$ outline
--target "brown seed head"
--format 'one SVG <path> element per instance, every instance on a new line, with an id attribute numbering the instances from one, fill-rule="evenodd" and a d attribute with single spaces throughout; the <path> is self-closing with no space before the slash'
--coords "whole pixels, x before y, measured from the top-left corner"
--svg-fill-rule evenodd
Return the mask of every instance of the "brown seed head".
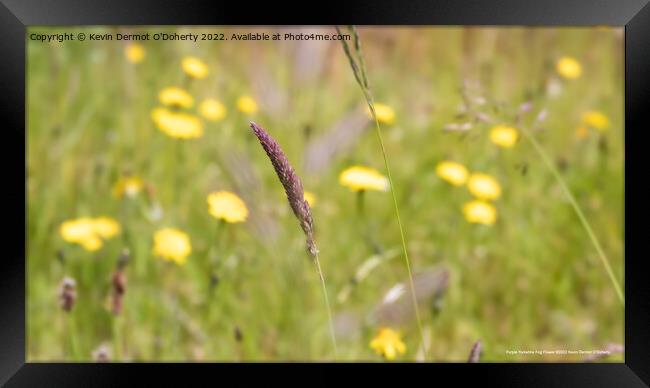
<path id="1" fill-rule="evenodd" d="M 76 286 L 76 282 L 73 278 L 65 277 L 62 281 L 59 290 L 59 296 L 60 304 L 63 310 L 67 312 L 71 311 L 75 303 L 77 296 Z"/>
<path id="2" fill-rule="evenodd" d="M 237 324 L 234 329 L 234 335 L 236 342 L 242 342 L 243 340 L 243 334 L 241 329 Z"/>
<path id="3" fill-rule="evenodd" d="M 468 358 L 468 363 L 478 363 L 480 360 L 480 358 L 482 350 L 482 344 L 480 340 L 477 340 L 474 345 L 473 345 Z"/>
<path id="4" fill-rule="evenodd" d="M 309 205 L 304 197 L 304 190 L 301 181 L 279 145 L 263 128 L 251 121 L 250 125 L 254 133 L 268 156 L 285 191 L 290 205 L 306 236 L 307 249 L 311 256 L 315 257 L 318 252 L 314 241 L 313 220 Z"/>
<path id="5" fill-rule="evenodd" d="M 114 315 L 118 315 L 121 313 L 123 305 L 123 300 L 126 289 L 126 285 L 127 281 L 126 275 L 123 269 L 118 269 L 113 273 L 112 280 L 112 310 Z"/>

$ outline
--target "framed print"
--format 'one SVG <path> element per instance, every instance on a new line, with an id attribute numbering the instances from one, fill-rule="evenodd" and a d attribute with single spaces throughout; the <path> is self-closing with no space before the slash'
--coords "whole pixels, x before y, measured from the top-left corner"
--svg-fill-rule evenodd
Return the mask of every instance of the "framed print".
<path id="1" fill-rule="evenodd" d="M 640 222 L 644 208 L 640 158 L 648 94 L 650 8 L 644 0 L 617 2 L 426 2 L 333 6 L 295 21 L 267 5 L 160 2 L 96 4 L 4 1 L 2 8 L 2 98 L 7 150 L 8 232 L 22 235 L 7 238 L 1 293 L 3 302 L 0 374 L 8 386 L 123 385 L 135 375 L 165 384 L 194 383 L 214 375 L 233 377 L 250 386 L 249 378 L 285 379 L 289 370 L 314 374 L 322 385 L 340 381 L 339 371 L 360 371 L 361 381 L 404 382 L 413 372 L 436 380 L 444 374 L 466 384 L 474 378 L 504 386 L 590 385 L 644 386 L 650 379 L 647 285 Z"/>

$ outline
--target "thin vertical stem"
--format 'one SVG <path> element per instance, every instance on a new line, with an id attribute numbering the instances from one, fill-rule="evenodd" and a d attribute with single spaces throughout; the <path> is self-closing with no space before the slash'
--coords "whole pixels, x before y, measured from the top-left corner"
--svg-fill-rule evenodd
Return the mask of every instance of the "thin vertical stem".
<path id="1" fill-rule="evenodd" d="M 225 250 L 222 249 L 225 234 L 226 222 L 221 218 L 216 225 L 214 233 L 211 233 L 211 245 L 208 250 L 207 260 L 209 280 L 208 281 L 207 296 L 206 298 L 207 306 L 205 306 L 206 320 L 205 324 L 208 328 L 211 324 L 212 318 L 214 314 L 214 304 L 212 296 L 213 296 L 217 286 L 217 266 L 223 259 Z M 216 256 L 212 255 L 216 250 Z"/>
<path id="2" fill-rule="evenodd" d="M 335 337 L 331 309 L 327 291 L 323 274 L 320 265 L 317 248 L 314 240 L 313 219 L 309 205 L 304 196 L 304 190 L 300 179 L 291 165 L 288 159 L 277 142 L 264 129 L 251 121 L 250 126 L 270 160 L 283 187 L 289 203 L 296 218 L 300 221 L 300 225 L 306 237 L 306 247 L 309 254 L 315 260 L 323 291 L 327 309 L 330 333 L 331 335 L 336 357 L 338 357 L 338 352 Z"/>
<path id="3" fill-rule="evenodd" d="M 415 313 L 419 332 L 423 346 L 425 360 L 428 360 L 428 349 L 423 331 L 419 309 L 417 302 L 410 260 L 408 254 L 404 230 L 402 223 L 391 173 L 388 159 L 384 144 L 379 122 L 374 107 L 374 102 L 367 79 L 365 65 L 361 50 L 360 39 L 356 29 L 352 26 L 350 29 L 354 36 L 355 50 L 360 64 L 356 63 L 345 40 L 341 40 L 345 54 L 349 61 L 355 77 L 364 94 L 367 103 L 375 123 L 375 130 L 379 142 L 388 179 L 396 217 L 400 233 L 401 243 L 408 274 L 411 298 Z M 340 34 L 340 29 L 336 27 L 337 32 Z"/>
<path id="4" fill-rule="evenodd" d="M 374 106 L 372 110 L 376 126 L 376 131 L 379 141 L 390 186 L 390 190 L 400 233 L 401 243 L 404 255 L 405 263 L 407 268 L 409 280 L 411 298 L 415 313 L 419 331 L 423 345 L 425 362 L 428 358 L 428 347 L 424 336 L 419 309 L 415 293 L 415 288 L 413 278 L 413 274 L 407 249 L 405 235 L 402 223 L 394 187 L 389 165 L 377 117 L 374 112 Z M 372 101 L 368 104 L 372 104 Z"/>
<path id="5" fill-rule="evenodd" d="M 122 334 L 121 321 L 119 316 L 113 316 L 112 320 L 113 342 L 114 354 L 115 360 L 123 360 L 123 353 L 122 344 L 123 338 Z"/>
<path id="6" fill-rule="evenodd" d="M 364 204 L 365 190 L 361 190 L 357 192 L 357 203 L 356 201 L 358 215 L 361 219 L 365 218 L 365 211 Z"/>
<path id="7" fill-rule="evenodd" d="M 368 222 L 366 217 L 365 206 L 365 190 L 361 190 L 356 193 L 357 222 L 359 230 L 362 238 L 366 243 L 370 243 L 370 247 L 372 250 L 372 245 L 370 239 L 370 230 Z"/>
<path id="8" fill-rule="evenodd" d="M 321 284 L 328 315 L 329 330 L 334 348 L 335 355 L 335 359 L 338 359 L 338 351 L 334 328 L 333 321 L 332 313 L 327 290 L 323 273 L 321 268 L 318 251 L 314 258 Z"/>
<path id="9" fill-rule="evenodd" d="M 566 196 L 581 222 L 597 252 L 606 271 L 615 289 L 617 295 L 624 307 L 625 301 L 621 286 L 619 284 L 614 274 L 608 259 L 604 252 L 598 239 L 592 229 L 577 201 L 565 182 L 560 173 L 550 158 L 532 134 L 526 129 L 522 127 L 522 132 L 531 143 L 560 185 L 562 190 Z"/>
<path id="10" fill-rule="evenodd" d="M 70 356 L 69 361 L 75 361 L 79 359 L 79 352 L 77 338 L 79 333 L 77 331 L 76 327 L 76 323 L 73 316 L 69 313 L 65 315 L 66 321 L 66 330 L 69 337 L 70 352 Z"/>

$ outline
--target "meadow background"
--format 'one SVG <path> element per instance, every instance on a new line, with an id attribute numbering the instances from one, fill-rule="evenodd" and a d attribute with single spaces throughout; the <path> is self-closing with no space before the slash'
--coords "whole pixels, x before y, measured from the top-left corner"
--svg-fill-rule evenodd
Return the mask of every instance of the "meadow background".
<path id="1" fill-rule="evenodd" d="M 272 168 L 247 124 L 253 119 L 278 140 L 309 191 L 317 197 L 312 207 L 321 261 L 332 303 L 340 360 L 383 360 L 369 345 L 380 328 L 390 328 L 400 335 L 406 349 L 395 360 L 423 360 L 422 344 L 410 303 L 405 266 L 390 192 L 368 191 L 360 196 L 339 183 L 340 172 L 353 165 L 365 165 L 385 174 L 381 151 L 360 90 L 339 42 L 290 41 L 268 42 L 140 42 L 143 56 L 128 60 L 128 41 L 45 43 L 28 41 L 27 51 L 27 352 L 29 361 L 333 360 L 320 282 L 304 247 L 304 237 Z M 488 137 L 493 124 L 476 119 L 473 109 L 514 128 L 528 126 L 561 172 L 601 242 L 617 278 L 623 285 L 623 30 L 619 28 L 359 28 L 374 100 L 391 108 L 395 116 L 381 123 L 414 272 L 429 360 L 465 362 L 474 342 L 482 340 L 482 361 L 581 361 L 584 355 L 508 355 L 505 350 L 603 349 L 623 342 L 623 308 L 589 238 L 555 178 L 525 137 L 510 148 L 497 147 Z M 152 119 L 162 88 L 179 85 L 194 97 L 194 105 L 184 111 L 201 118 L 196 108 L 206 98 L 218 99 L 225 107 L 225 116 L 216 121 L 200 118 L 205 130 L 199 139 L 175 139 L 160 131 Z M 452 186 L 436 173 L 437 164 L 447 159 L 496 178 L 503 193 L 494 203 L 498 217 L 492 225 L 469 224 L 460 208 L 473 197 L 464 186 Z M 107 216 L 119 222 L 119 231 L 93 252 L 61 238 L 60 225 L 69 219 Z M 334 33 L 333 29 L 179 28 L 33 28 L 28 32 L 307 32 Z M 188 234 L 192 248 L 183 265 L 160 259 L 152 251 L 154 233 L 169 226 Z M 222 223 L 208 213 L 207 195 L 220 189 L 237 193 L 250 212 L 244 223 Z M 113 312 L 114 273 L 124 252 L 126 286 L 119 315 Z M 206 78 L 192 80 L 182 71 L 181 60 L 190 55 L 201 59 L 210 70 Z M 581 63 L 582 75 L 571 80 L 557 73 L 556 62 L 567 55 Z M 63 278 L 75 279 L 74 306 L 67 312 L 60 303 Z M 596 110 L 608 117 L 607 129 L 584 128 L 583 113 Z M 116 184 L 129 175 L 144 183 L 130 195 L 116 195 Z M 244 94 L 254 99 L 259 109 L 255 113 L 238 110 L 237 101 Z M 602 360 L 622 361 L 620 354 Z"/>

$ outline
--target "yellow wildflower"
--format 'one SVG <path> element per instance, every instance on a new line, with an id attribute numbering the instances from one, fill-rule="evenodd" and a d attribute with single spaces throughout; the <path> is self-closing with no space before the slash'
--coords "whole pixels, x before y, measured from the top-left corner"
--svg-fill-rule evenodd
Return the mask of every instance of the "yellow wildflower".
<path id="1" fill-rule="evenodd" d="M 92 221 L 92 226 L 96 234 L 100 237 L 104 239 L 110 238 L 116 235 L 120 232 L 120 226 L 118 222 L 114 219 L 106 216 L 95 218 Z"/>
<path id="2" fill-rule="evenodd" d="M 458 186 L 465 184 L 468 176 L 468 171 L 465 166 L 459 163 L 451 161 L 443 161 L 438 163 L 436 167 L 436 173 L 444 180 L 448 182 L 453 185 Z"/>
<path id="3" fill-rule="evenodd" d="M 101 239 L 95 235 L 92 235 L 80 241 L 79 242 L 79 243 L 85 250 L 93 252 L 99 250 L 103 245 L 103 243 Z"/>
<path id="4" fill-rule="evenodd" d="M 61 236 L 65 241 L 73 243 L 80 243 L 84 240 L 95 236 L 95 232 L 94 232 L 91 219 L 86 217 L 70 220 L 64 222 L 60 225 L 59 230 Z"/>
<path id="5" fill-rule="evenodd" d="M 499 198 L 501 194 L 501 188 L 499 183 L 494 178 L 489 175 L 481 173 L 474 173 L 470 175 L 467 183 L 469 191 L 477 198 L 485 200 L 493 200 Z"/>
<path id="6" fill-rule="evenodd" d="M 246 114 L 253 114 L 257 112 L 258 108 L 257 103 L 252 97 L 246 95 L 238 98 L 236 104 L 239 111 Z"/>
<path id="7" fill-rule="evenodd" d="M 203 134 L 203 124 L 200 119 L 193 115 L 182 112 L 175 112 L 162 108 L 155 108 L 152 112 L 152 119 L 160 130 L 171 137 L 181 139 L 188 139 L 201 137 Z"/>
<path id="8" fill-rule="evenodd" d="M 59 228 L 59 232 L 62 238 L 67 242 L 79 244 L 85 249 L 89 251 L 95 251 L 101 248 L 103 244 L 103 239 L 107 239 L 112 237 L 120 232 L 120 226 L 114 219 L 107 217 L 92 218 L 88 217 L 83 217 L 77 219 L 69 220 L 62 223 Z"/>
<path id="9" fill-rule="evenodd" d="M 580 77 L 582 73 L 582 67 L 580 63 L 575 59 L 571 57 L 562 57 L 557 61 L 556 65 L 556 69 L 559 74 L 563 77 L 569 79 L 574 79 Z"/>
<path id="10" fill-rule="evenodd" d="M 242 222 L 245 221 L 248 215 L 248 210 L 245 204 L 236 194 L 226 191 L 220 191 L 218 192 L 214 192 L 209 195 L 207 199 L 209 207 L 209 213 L 217 219 L 221 219 L 227 222 L 232 223 Z"/>
<path id="11" fill-rule="evenodd" d="M 124 52 L 126 57 L 129 62 L 136 64 L 142 62 L 146 54 L 145 50 L 143 46 L 137 43 L 131 43 L 125 46 Z"/>
<path id="12" fill-rule="evenodd" d="M 582 123 L 588 127 L 594 128 L 600 131 L 603 131 L 607 129 L 609 125 L 609 120 L 607 116 L 601 112 L 597 111 L 585 111 L 582 116 Z"/>
<path id="13" fill-rule="evenodd" d="M 195 57 L 185 57 L 182 61 L 182 66 L 183 70 L 189 77 L 197 79 L 202 79 L 206 77 L 209 73 L 208 66 L 201 60 Z"/>
<path id="14" fill-rule="evenodd" d="M 311 192 L 307 191 L 304 192 L 304 197 L 310 207 L 313 207 L 315 204 L 317 200 L 317 198 L 315 194 Z"/>
<path id="15" fill-rule="evenodd" d="M 353 166 L 345 170 L 340 174 L 339 181 L 342 186 L 348 187 L 353 191 L 375 190 L 380 191 L 388 191 L 389 183 L 388 179 L 377 171 L 371 168 L 363 166 Z"/>
<path id="16" fill-rule="evenodd" d="M 492 225 L 496 220 L 497 215 L 496 209 L 492 204 L 479 200 L 473 200 L 465 204 L 462 209 L 464 215 L 467 221 L 471 223 L 475 223 L 487 225 Z"/>
<path id="17" fill-rule="evenodd" d="M 508 148 L 513 147 L 516 143 L 518 139 L 518 132 L 515 128 L 503 125 L 497 125 L 491 129 L 490 134 L 490 140 L 495 144 L 501 147 Z"/>
<path id="18" fill-rule="evenodd" d="M 142 180 L 138 177 L 134 176 L 126 176 L 120 178 L 115 184 L 113 188 L 113 195 L 118 198 L 121 198 L 125 196 L 132 198 L 136 196 L 140 193 L 143 188 L 144 184 Z"/>
<path id="19" fill-rule="evenodd" d="M 382 328 L 374 338 L 370 342 L 370 347 L 378 354 L 389 360 L 395 359 L 398 354 L 404 354 L 406 350 L 406 345 L 402 341 L 399 333 L 389 328 Z"/>
<path id="20" fill-rule="evenodd" d="M 191 108 L 194 102 L 193 98 L 188 92 L 181 88 L 177 87 L 167 87 L 162 90 L 159 94 L 159 98 L 160 102 L 164 105 L 175 107 L 184 108 Z"/>
<path id="21" fill-rule="evenodd" d="M 219 101 L 215 99 L 206 99 L 200 104 L 199 109 L 200 114 L 206 119 L 212 121 L 218 121 L 223 119 L 226 115 L 226 109 L 224 105 Z"/>
<path id="22" fill-rule="evenodd" d="M 180 265 L 185 263 L 188 255 L 191 253 L 191 246 L 189 237 L 186 233 L 174 228 L 164 228 L 157 231 L 154 235 L 154 239 L 153 254 L 160 257 L 165 260 L 174 262 Z"/>
<path id="23" fill-rule="evenodd" d="M 392 107 L 388 105 L 380 103 L 374 103 L 375 112 L 378 122 L 384 124 L 389 125 L 394 123 L 396 115 Z M 371 117 L 370 109 L 368 107 L 368 113 Z"/>

